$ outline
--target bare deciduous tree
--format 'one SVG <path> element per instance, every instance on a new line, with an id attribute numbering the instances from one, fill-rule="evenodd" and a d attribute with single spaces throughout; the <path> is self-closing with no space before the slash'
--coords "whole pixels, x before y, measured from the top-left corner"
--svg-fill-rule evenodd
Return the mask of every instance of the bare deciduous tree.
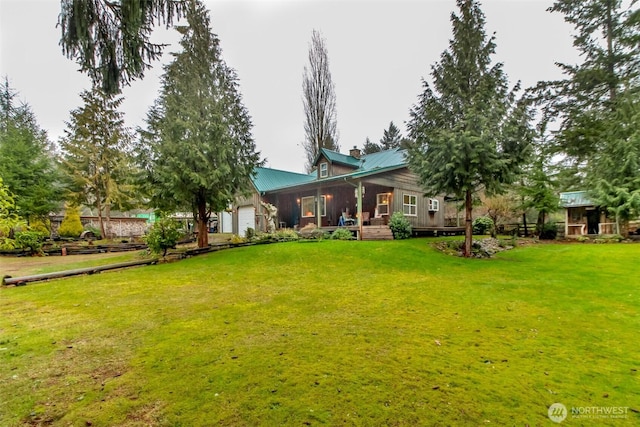
<path id="1" fill-rule="evenodd" d="M 305 116 L 305 139 L 303 143 L 307 158 L 307 169 L 311 169 L 316 156 L 321 148 L 339 151 L 337 127 L 335 89 L 329 68 L 328 54 L 324 39 L 318 31 L 313 30 L 308 56 L 310 65 L 304 67 L 303 82 L 303 100 Z"/>

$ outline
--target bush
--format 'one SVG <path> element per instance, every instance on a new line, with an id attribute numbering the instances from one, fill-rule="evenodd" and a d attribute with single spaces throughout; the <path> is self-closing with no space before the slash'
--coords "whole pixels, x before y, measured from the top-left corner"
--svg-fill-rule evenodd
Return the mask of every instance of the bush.
<path id="1" fill-rule="evenodd" d="M 299 239 L 299 237 L 295 230 L 289 229 L 281 229 L 277 231 L 276 230 L 275 236 L 276 240 L 281 242 L 290 241 L 295 241 Z"/>
<path id="2" fill-rule="evenodd" d="M 83 231 L 83 227 L 80 218 L 80 210 L 78 206 L 72 205 L 68 205 L 65 211 L 64 217 L 60 226 L 58 230 L 58 234 L 62 237 L 78 238 Z"/>
<path id="3" fill-rule="evenodd" d="M 145 237 L 145 240 L 152 253 L 157 254 L 162 253 L 162 257 L 166 257 L 166 253 L 169 248 L 175 248 L 178 241 L 182 236 L 182 231 L 180 230 L 181 224 L 175 220 L 170 218 L 161 218 L 152 225 L 148 233 Z"/>
<path id="4" fill-rule="evenodd" d="M 43 233 L 36 231 L 21 231 L 15 233 L 15 237 L 16 247 L 22 249 L 27 250 L 30 255 L 42 255 L 42 246 L 45 235 Z"/>
<path id="5" fill-rule="evenodd" d="M 538 231 L 539 237 L 542 240 L 555 240 L 557 236 L 557 227 L 555 223 L 546 223 L 541 226 L 543 227 L 538 227 Z"/>
<path id="6" fill-rule="evenodd" d="M 332 233 L 331 238 L 331 239 L 336 240 L 350 240 L 354 239 L 353 235 L 351 231 L 345 228 L 338 228 Z"/>
<path id="7" fill-rule="evenodd" d="M 400 240 L 409 238 L 412 234 L 412 228 L 409 220 L 405 217 L 403 213 L 399 212 L 394 212 L 389 222 L 389 227 L 393 233 L 394 239 Z"/>
<path id="8" fill-rule="evenodd" d="M 484 216 L 475 219 L 472 224 L 473 230 L 473 234 L 478 235 L 484 235 L 492 229 L 494 225 L 493 221 L 491 218 Z"/>
<path id="9" fill-rule="evenodd" d="M 231 244 L 236 244 L 234 245 L 246 243 L 247 241 L 247 239 L 245 238 L 234 234 L 231 238 L 230 240 Z"/>
<path id="10" fill-rule="evenodd" d="M 45 237 L 50 235 L 50 222 L 48 218 L 36 218 L 31 220 L 28 228 L 32 231 L 39 232 Z"/>
<path id="11" fill-rule="evenodd" d="M 91 225 L 86 225 L 88 226 L 84 227 L 84 231 L 90 231 L 95 237 L 98 240 L 102 239 L 101 232 L 99 228 Z"/>
<path id="12" fill-rule="evenodd" d="M 249 241 L 253 240 L 256 235 L 255 229 L 250 227 L 249 226 L 246 230 L 245 234 L 245 238 Z"/>
<path id="13" fill-rule="evenodd" d="M 299 236 L 303 239 L 313 241 L 322 240 L 326 237 L 325 232 L 318 228 L 317 228 L 315 224 L 308 224 L 299 231 Z"/>

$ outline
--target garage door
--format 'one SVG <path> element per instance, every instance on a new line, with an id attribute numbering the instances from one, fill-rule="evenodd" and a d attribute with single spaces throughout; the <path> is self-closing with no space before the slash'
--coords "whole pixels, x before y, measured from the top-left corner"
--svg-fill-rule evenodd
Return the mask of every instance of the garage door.
<path id="1" fill-rule="evenodd" d="M 232 221 L 232 214 L 229 212 L 225 211 L 219 214 L 218 213 L 219 222 L 219 226 L 218 224 L 219 230 L 223 233 L 231 233 L 233 232 Z"/>
<path id="2" fill-rule="evenodd" d="M 247 206 L 238 208 L 238 235 L 245 238 L 247 228 L 251 228 L 255 229 L 255 208 L 252 206 Z"/>

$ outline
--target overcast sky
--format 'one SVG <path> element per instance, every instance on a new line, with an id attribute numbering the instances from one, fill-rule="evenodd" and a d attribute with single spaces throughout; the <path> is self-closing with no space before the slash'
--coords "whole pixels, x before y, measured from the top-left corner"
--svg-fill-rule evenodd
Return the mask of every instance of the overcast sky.
<path id="1" fill-rule="evenodd" d="M 346 153 L 354 145 L 361 147 L 367 137 L 377 143 L 392 120 L 405 135 L 409 111 L 421 91 L 422 78 L 429 79 L 430 67 L 439 59 L 451 36 L 450 13 L 456 9 L 454 0 L 309 1 L 243 0 L 205 1 L 211 15 L 213 30 L 220 37 L 224 60 L 237 71 L 244 102 L 254 122 L 253 134 L 258 148 L 269 167 L 300 172 L 304 170 L 305 157 L 301 145 L 304 135 L 302 93 L 302 78 L 313 28 L 319 30 L 326 41 L 337 100 L 337 121 L 341 151 Z M 62 135 L 71 110 L 80 106 L 79 92 L 90 87 L 89 79 L 77 71 L 77 65 L 63 56 L 59 47 L 60 31 L 56 26 L 60 6 L 58 0 L 0 0 L 0 75 L 9 77 L 10 84 L 32 108 L 41 127 L 47 130 L 51 140 L 55 141 Z M 561 77 L 555 62 L 577 63 L 578 57 L 572 46 L 571 34 L 573 30 L 560 15 L 547 12 L 552 0 L 484 0 L 481 5 L 487 19 L 486 32 L 496 33 L 497 53 L 494 60 L 502 62 L 512 84 L 520 80 L 525 88 L 537 82 Z M 157 96 L 163 63 L 171 59 L 166 53 L 146 74 L 144 80 L 136 81 L 123 92 L 126 124 L 133 127 L 141 126 L 149 107 Z M 165 52 L 178 50 L 178 37 L 174 30 L 156 30 L 153 41 L 171 44 Z"/>

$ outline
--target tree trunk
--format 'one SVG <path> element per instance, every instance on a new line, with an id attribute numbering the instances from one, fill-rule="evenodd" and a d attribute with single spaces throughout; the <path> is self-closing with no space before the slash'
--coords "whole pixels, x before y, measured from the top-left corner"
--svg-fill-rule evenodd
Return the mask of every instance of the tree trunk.
<path id="1" fill-rule="evenodd" d="M 106 236 L 109 240 L 110 239 L 115 237 L 110 224 L 111 219 L 110 212 L 110 203 L 107 202 L 106 206 L 105 207 L 105 218 L 106 222 L 105 226 L 105 230 L 108 230 L 108 235 Z"/>
<path id="2" fill-rule="evenodd" d="M 528 237 L 527 222 L 526 212 L 523 212 L 522 217 L 523 215 L 523 221 L 524 233 L 524 237 Z"/>
<path id="3" fill-rule="evenodd" d="M 472 197 L 471 190 L 467 190 L 465 197 L 465 238 L 464 257 L 471 257 L 471 253 L 473 235 L 472 224 Z"/>
<path id="4" fill-rule="evenodd" d="M 198 230 L 197 239 L 198 248 L 204 248 L 208 246 L 208 223 L 209 215 L 207 215 L 207 208 L 206 203 L 203 199 L 198 201 L 197 232 Z"/>
<path id="5" fill-rule="evenodd" d="M 105 228 L 103 220 L 102 207 L 99 197 L 100 197 L 100 194 L 98 194 L 98 198 L 96 203 L 99 225 L 102 240 L 107 238 L 105 231 Z"/>

